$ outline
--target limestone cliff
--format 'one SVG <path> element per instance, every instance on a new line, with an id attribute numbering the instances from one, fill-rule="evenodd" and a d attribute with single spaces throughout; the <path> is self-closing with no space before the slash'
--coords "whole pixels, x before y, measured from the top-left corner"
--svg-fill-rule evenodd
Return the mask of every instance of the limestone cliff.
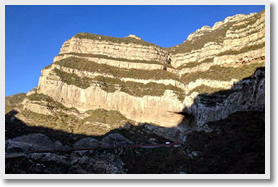
<path id="1" fill-rule="evenodd" d="M 207 94 L 202 94 L 198 96 L 195 100 L 193 105 L 188 108 L 195 117 L 195 122 L 197 126 L 201 126 L 209 122 L 216 121 L 227 118 L 230 114 L 238 112 L 247 111 L 256 111 L 263 112 L 265 109 L 265 72 L 264 68 L 260 68 L 250 77 L 242 80 L 237 83 L 229 90 L 217 92 L 209 95 Z"/>
<path id="2" fill-rule="evenodd" d="M 105 36 L 91 34 L 85 33 L 80 33 L 65 42 L 64 43 L 60 51 L 59 55 L 70 53 L 80 53 L 84 55 L 88 54 L 91 55 L 105 55 L 109 57 L 116 58 L 122 58 L 130 60 L 140 60 L 153 61 L 157 61 L 162 63 L 166 61 L 168 53 L 160 47 L 150 43 L 142 40 L 138 37 L 130 35 L 125 38 L 117 38 Z"/>
<path id="3" fill-rule="evenodd" d="M 38 87 L 28 93 L 23 102 L 24 111 L 18 116 L 23 120 L 39 125 L 34 119 L 34 115 L 43 125 L 78 133 L 91 133 L 90 129 L 104 128 L 106 132 L 120 126 L 119 122 L 150 123 L 165 127 L 173 127 L 185 123 L 183 110 L 195 115 L 195 124 L 200 126 L 210 121 L 222 119 L 235 112 L 252 109 L 261 110 L 264 103 L 264 79 L 255 77 L 262 76 L 259 70 L 254 76 L 255 81 L 249 79 L 241 80 L 247 77 L 251 76 L 258 67 L 263 67 L 265 63 L 265 13 L 263 12 L 228 17 L 224 21 L 218 22 L 212 27 L 206 26 L 189 35 L 186 41 L 179 45 L 169 48 L 163 48 L 143 40 L 137 36 L 131 35 L 124 38 L 118 38 L 86 33 L 80 33 L 65 41 L 52 64 L 42 70 Z M 208 94 L 232 88 L 234 90 L 246 89 L 245 93 L 235 91 L 220 102 L 216 101 L 210 107 L 205 100 L 214 102 L 212 98 L 200 94 L 206 93 Z M 108 117 L 100 116 L 99 109 L 104 110 Z M 252 96 L 252 104 L 248 99 L 247 95 Z M 242 88 L 244 83 L 249 88 Z M 48 122 L 43 121 L 44 117 Z"/>

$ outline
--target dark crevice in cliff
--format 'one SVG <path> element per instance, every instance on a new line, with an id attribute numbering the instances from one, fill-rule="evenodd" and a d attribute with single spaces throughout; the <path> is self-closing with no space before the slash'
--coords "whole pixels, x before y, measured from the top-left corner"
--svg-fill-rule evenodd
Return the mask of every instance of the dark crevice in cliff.
<path id="1" fill-rule="evenodd" d="M 239 173 L 241 174 L 264 173 L 264 130 L 265 128 L 263 112 L 238 112 L 223 120 L 209 123 L 208 126 L 214 129 L 212 132 L 194 131 L 187 133 L 185 141 L 183 145 L 178 147 L 165 147 L 150 149 L 137 148 L 137 149 L 124 148 L 110 149 L 99 149 L 88 151 L 62 152 L 46 153 L 35 153 L 19 157 L 6 159 L 6 173 L 111 173 L 144 173 L 152 174 L 166 173 L 211 174 Z M 108 135 L 98 137 L 81 134 L 74 134 L 42 127 L 32 127 L 27 125 L 13 116 L 8 114 L 6 117 L 6 140 L 12 139 L 20 136 L 40 133 L 50 137 L 52 141 L 60 141 L 65 145 L 71 145 L 85 138 L 93 138 L 99 141 Z M 136 143 L 164 143 L 169 140 L 162 138 L 151 133 L 145 125 L 137 127 L 129 125 L 126 128 L 113 130 L 107 134 L 120 134 Z M 23 151 L 19 149 L 8 150 L 11 152 L 18 152 Z M 111 172 L 109 168 L 115 168 Z"/>
<path id="2" fill-rule="evenodd" d="M 180 113 L 184 115 L 184 118 L 179 126 L 184 126 L 185 124 L 198 127 L 202 126 L 211 121 L 217 121 L 225 118 L 229 115 L 236 112 L 247 111 L 259 111 L 261 112 L 265 110 L 265 67 L 258 67 L 251 76 L 243 78 L 243 79 L 235 83 L 230 89 L 217 91 L 213 93 L 209 94 L 205 93 L 199 94 L 194 100 L 192 105 L 183 109 Z"/>
<path id="3" fill-rule="evenodd" d="M 222 119 L 214 120 L 203 125 L 190 125 L 189 119 L 195 121 L 193 114 L 187 111 L 179 112 L 184 115 L 184 122 L 176 128 L 168 128 L 160 127 L 148 124 L 141 124 L 136 126 L 129 124 L 112 130 L 101 136 L 91 136 L 84 134 L 76 134 L 39 126 L 31 126 L 16 117 L 16 111 L 12 111 L 5 115 L 6 154 L 19 154 L 15 157 L 11 156 L 6 158 L 6 173 L 136 173 L 156 174 L 163 173 L 214 174 L 261 174 L 265 172 L 265 126 L 264 103 L 250 103 L 258 106 L 256 106 L 232 113 Z M 259 68 L 252 77 L 246 78 L 240 81 L 230 90 L 218 92 L 210 95 L 204 94 L 200 94 L 201 100 L 196 99 L 192 106 L 196 105 L 196 102 L 202 102 L 206 108 L 213 107 L 222 103 L 228 96 L 237 92 L 247 92 L 252 91 L 254 97 L 248 97 L 252 100 L 256 101 L 258 89 L 265 89 L 260 87 L 260 79 L 264 79 L 264 68 Z M 99 148 L 94 150 L 74 151 L 61 151 L 41 153 L 32 153 L 20 155 L 20 153 L 25 152 L 29 149 L 55 148 L 64 149 L 81 146 L 92 146 L 94 145 L 116 145 L 121 147 L 110 149 Z M 180 142 L 181 146 L 161 147 L 148 149 L 144 148 L 133 148 L 123 147 L 127 144 L 160 144 L 171 143 L 176 141 Z M 201 114 L 205 117 L 213 114 L 204 112 Z M 263 105 L 263 108 L 257 107 Z"/>
<path id="4" fill-rule="evenodd" d="M 43 69 L 38 87 L 27 93 L 6 97 L 5 118 L 5 142 L 6 160 L 5 171 L 10 174 L 33 173 L 49 174 L 72 173 L 119 174 L 117 173 L 139 174 L 261 174 L 265 172 L 265 72 L 263 67 L 265 63 L 264 23 L 263 19 L 264 11 L 257 14 L 231 17 L 217 23 L 212 27 L 205 26 L 191 34 L 182 44 L 167 48 L 163 48 L 145 41 L 134 35 L 123 38 L 119 38 L 86 33 L 78 33 L 64 43 L 58 56 L 54 58 L 54 63 Z M 233 83 L 234 79 L 240 80 L 231 89 L 223 90 Z M 138 123 L 143 120 L 160 124 Z M 180 110 L 193 100 L 193 104 Z M 116 93 L 114 97 L 107 97 L 112 93 Z M 178 126 L 167 128 L 162 126 L 170 127 L 175 124 Z M 183 119 L 177 124 L 180 119 L 183 114 Z"/>
<path id="5" fill-rule="evenodd" d="M 190 126 L 189 120 L 195 120 L 193 115 L 185 111 L 180 113 L 184 115 L 184 123 L 175 128 L 168 128 L 160 127 L 148 124 L 141 124 L 137 126 L 130 124 L 112 130 L 101 136 L 91 136 L 83 134 L 75 134 L 49 128 L 38 126 L 30 126 L 16 117 L 16 111 L 12 111 L 5 115 L 6 127 L 6 152 L 8 156 L 6 158 L 6 173 L 75 173 L 122 173 L 145 174 L 173 173 L 202 174 L 265 174 L 265 122 L 264 109 L 254 107 L 244 111 L 238 111 L 229 115 L 223 119 L 207 122 L 203 125 L 196 125 Z M 203 102 L 205 107 L 213 107 L 217 104 L 222 103 L 230 95 L 236 92 L 249 92 L 241 85 L 250 86 L 249 90 L 258 91 L 260 79 L 265 77 L 260 72 L 264 72 L 264 68 L 259 68 L 252 77 L 246 78 L 238 83 L 230 90 L 218 92 L 210 95 L 202 94 L 199 96 L 207 98 L 200 100 L 196 99 L 195 102 Z M 139 147 L 135 148 L 126 147 L 123 145 L 138 144 L 153 144 L 153 145 L 169 143 L 177 141 L 182 143 L 178 146 L 147 148 L 149 149 Z M 75 148 L 95 146 L 101 145 L 116 146 L 118 147 L 107 149 L 102 147 L 92 150 L 83 150 L 75 151 L 69 148 Z M 36 153 L 21 154 L 27 150 L 56 149 L 56 151 Z M 252 94 L 256 96 L 249 98 L 256 101 L 257 94 Z M 203 116 L 211 114 L 208 113 L 202 113 Z"/>

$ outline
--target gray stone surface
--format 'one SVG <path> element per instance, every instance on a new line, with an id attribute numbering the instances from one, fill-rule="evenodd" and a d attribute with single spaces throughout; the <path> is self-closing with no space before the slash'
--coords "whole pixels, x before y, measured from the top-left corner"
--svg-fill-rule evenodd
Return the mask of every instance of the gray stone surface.
<path id="1" fill-rule="evenodd" d="M 198 96 L 195 101 L 193 105 L 189 109 L 195 117 L 195 124 L 200 127 L 209 122 L 216 121 L 223 119 L 227 117 L 231 114 L 236 112 L 245 111 L 264 111 L 265 105 L 265 94 L 264 90 L 265 86 L 265 73 L 264 69 L 258 69 L 251 78 L 245 79 L 240 81 L 234 85 L 232 89 L 222 93 L 216 93 L 208 95 L 204 94 Z"/>
<path id="2" fill-rule="evenodd" d="M 124 174 L 125 172 L 124 165 L 123 161 L 116 156 L 116 155 L 108 153 L 106 154 L 91 154 L 90 152 L 86 152 L 81 158 L 80 154 L 73 153 L 72 156 L 71 168 L 69 169 L 69 173 L 87 174 L 91 173 L 104 174 Z"/>
<path id="3" fill-rule="evenodd" d="M 53 142 L 49 137 L 43 134 L 37 133 L 33 133 L 35 134 L 31 134 L 18 137 L 11 139 L 9 139 L 6 143 L 6 150 L 19 149 L 24 150 L 22 151 L 37 149 L 48 149 L 63 148 L 63 144 L 57 140 L 58 141 Z"/>
<path id="4" fill-rule="evenodd" d="M 87 137 L 89 138 L 84 138 L 78 141 L 74 144 L 73 143 L 73 148 L 83 148 L 94 147 L 98 147 L 100 144 L 101 143 L 97 140 L 93 138 Z"/>
<path id="5" fill-rule="evenodd" d="M 134 143 L 120 134 L 116 133 L 112 133 L 106 136 L 102 139 L 101 144 L 103 146 L 112 146 L 125 145 L 134 144 Z"/>

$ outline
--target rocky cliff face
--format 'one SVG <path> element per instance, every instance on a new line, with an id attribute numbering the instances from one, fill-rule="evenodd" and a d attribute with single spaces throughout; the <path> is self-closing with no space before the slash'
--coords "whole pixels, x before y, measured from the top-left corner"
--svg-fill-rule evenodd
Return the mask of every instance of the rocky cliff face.
<path id="1" fill-rule="evenodd" d="M 38 173 L 52 174 L 57 173 L 137 174 L 141 173 L 201 174 L 265 174 L 265 122 L 264 118 L 265 102 L 265 50 L 264 11 L 258 13 L 228 17 L 224 21 L 218 22 L 212 27 L 205 26 L 190 35 L 182 44 L 169 48 L 163 48 L 145 41 L 134 35 L 123 38 L 118 38 L 84 33 L 80 33 L 67 40 L 62 46 L 59 54 L 54 58 L 53 63 L 42 70 L 39 85 L 27 93 L 6 97 L 5 126 L 6 173 Z M 175 146 L 168 146 L 171 142 Z M 155 145 L 150 149 L 150 144 Z"/>
<path id="2" fill-rule="evenodd" d="M 217 22 L 213 27 L 205 26 L 200 29 L 189 35 L 186 41 L 181 44 L 176 46 L 169 49 L 170 53 L 172 53 L 171 57 L 173 66 L 178 67 L 193 62 L 202 62 L 203 60 L 210 59 L 210 61 L 217 64 L 225 58 L 228 59 L 227 63 L 235 62 L 240 59 L 243 61 L 245 60 L 249 61 L 257 57 L 254 57 L 249 53 L 257 49 L 263 49 L 257 52 L 258 53 L 263 56 L 265 37 L 265 16 L 264 12 L 261 12 L 257 14 L 241 15 L 237 15 L 227 18 L 223 21 Z M 241 59 L 242 55 L 245 59 Z M 222 59 L 217 59 L 222 56 Z"/>
<path id="3" fill-rule="evenodd" d="M 197 97 L 196 98 L 193 105 L 188 108 L 195 117 L 195 122 L 197 126 L 201 126 L 209 122 L 221 120 L 227 118 L 230 114 L 238 112 L 247 111 L 256 111 L 263 112 L 265 109 L 265 72 L 264 68 L 260 68 L 249 78 L 244 79 L 235 84 L 230 90 L 223 91 L 217 92 L 213 94 L 202 94 Z"/>
<path id="4" fill-rule="evenodd" d="M 93 55 L 105 55 L 109 57 L 116 58 L 123 58 L 129 60 L 136 60 L 157 61 L 163 63 L 165 62 L 168 56 L 168 53 L 160 47 L 142 40 L 138 37 L 134 35 L 130 35 L 125 38 L 116 38 L 105 36 L 96 35 L 85 33 L 80 33 L 65 42 L 62 47 L 59 54 L 77 53 Z"/>
<path id="5" fill-rule="evenodd" d="M 41 121 L 43 125 L 78 133 L 90 133 L 86 128 L 104 127 L 108 131 L 119 126 L 110 125 L 122 122 L 151 123 L 164 127 L 171 127 L 189 125 L 183 110 L 195 116 L 194 124 L 200 126 L 210 121 L 222 119 L 235 112 L 249 110 L 262 110 L 264 103 L 264 81 L 261 70 L 258 70 L 252 79 L 241 80 L 245 78 L 251 76 L 257 68 L 264 66 L 265 48 L 264 11 L 257 13 L 228 17 L 224 21 L 218 22 L 212 27 L 205 26 L 189 35 L 186 41 L 179 45 L 169 48 L 163 48 L 145 41 L 134 35 L 123 38 L 117 38 L 85 33 L 80 33 L 65 41 L 61 48 L 60 53 L 54 59 L 53 63 L 42 70 L 38 86 L 28 93 L 23 102 L 24 110 L 19 116 L 23 120 L 35 123 L 34 116 L 39 119 L 46 118 L 47 122 Z M 217 99 L 199 94 L 210 93 L 233 88 L 231 92 L 223 97 L 217 94 Z M 96 117 L 100 108 L 107 112 L 107 118 Z M 252 102 L 247 98 L 252 95 Z M 120 119 L 115 120 L 116 116 L 120 116 Z"/>

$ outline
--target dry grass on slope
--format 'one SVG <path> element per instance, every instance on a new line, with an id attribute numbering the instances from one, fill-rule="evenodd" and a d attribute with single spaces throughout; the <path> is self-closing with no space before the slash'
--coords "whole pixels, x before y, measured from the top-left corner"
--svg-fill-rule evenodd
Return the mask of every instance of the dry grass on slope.
<path id="1" fill-rule="evenodd" d="M 265 67 L 264 63 L 251 63 L 253 64 L 243 65 L 245 66 L 235 68 L 231 67 L 222 67 L 218 65 L 212 66 L 211 67 L 208 71 L 202 72 L 187 73 L 183 75 L 182 75 L 181 79 L 186 85 L 190 82 L 196 81 L 198 79 L 218 80 L 223 81 L 229 81 L 233 79 L 241 80 L 242 79 L 251 76 L 258 67 Z"/>
<path id="2" fill-rule="evenodd" d="M 148 95 L 151 96 L 161 96 L 164 94 L 165 90 L 172 90 L 177 96 L 180 101 L 183 101 L 184 95 L 184 94 L 183 90 L 177 87 L 171 85 L 167 85 L 155 83 L 148 83 L 146 84 L 129 81 L 121 81 L 120 79 L 116 78 L 112 78 L 101 76 L 97 76 L 93 78 L 83 77 L 82 78 L 72 73 L 67 73 L 63 71 L 54 68 L 54 72 L 61 78 L 61 80 L 69 85 L 74 85 L 76 86 L 84 89 L 88 88 L 91 84 L 98 84 L 102 90 L 112 93 L 110 92 L 114 92 L 117 90 L 127 93 L 134 96 L 141 97 Z"/>
<path id="3" fill-rule="evenodd" d="M 101 40 L 110 42 L 115 43 L 135 44 L 140 45 L 147 46 L 151 46 L 160 47 L 156 45 L 149 42 L 147 42 L 143 40 L 139 40 L 134 38 L 128 37 L 123 38 L 113 37 L 101 35 L 93 34 L 82 32 L 83 33 L 79 33 L 74 36 L 76 38 L 96 40 Z"/>
<path id="4" fill-rule="evenodd" d="M 204 31 L 204 34 L 200 36 L 195 37 L 193 40 L 187 40 L 181 44 L 167 49 L 171 54 L 186 53 L 188 53 L 194 50 L 197 50 L 203 48 L 205 44 L 211 42 L 222 43 L 226 35 L 226 33 L 231 27 L 234 23 L 227 23 L 221 27 L 212 31 Z"/>
<path id="5" fill-rule="evenodd" d="M 78 126 L 75 130 L 76 133 L 78 133 L 90 135 L 103 135 L 107 133 L 113 129 L 117 129 L 119 128 L 128 122 L 132 122 L 134 121 L 128 119 L 124 116 L 118 111 L 114 110 L 97 109 L 95 110 L 91 110 L 86 112 L 89 116 L 80 121 L 79 125 Z"/>
<path id="6" fill-rule="evenodd" d="M 15 107 L 17 106 L 25 99 L 26 95 L 25 93 L 20 93 L 18 94 L 13 95 L 9 96 L 6 96 L 5 99 L 5 114 L 6 114 L 10 111 Z"/>
<path id="7" fill-rule="evenodd" d="M 106 55 L 94 54 L 78 53 L 62 53 L 64 54 L 60 54 L 57 56 L 72 55 L 79 57 L 83 57 L 100 58 L 112 60 L 125 62 L 130 63 L 135 63 L 152 64 L 162 65 L 164 66 L 174 68 L 170 65 L 172 64 L 163 64 L 158 61 L 153 61 L 155 60 L 150 61 L 144 60 L 138 60 L 123 58 L 117 58 Z"/>
<path id="8" fill-rule="evenodd" d="M 150 70 L 130 69 L 118 68 L 104 64 L 100 64 L 84 59 L 73 57 L 69 57 L 56 62 L 55 64 L 70 68 L 75 69 L 82 71 L 95 72 L 99 73 L 112 75 L 115 77 L 124 77 L 140 79 L 146 79 L 150 80 L 150 79 L 154 80 L 167 79 L 179 80 L 178 76 L 172 73 L 162 70 Z"/>

